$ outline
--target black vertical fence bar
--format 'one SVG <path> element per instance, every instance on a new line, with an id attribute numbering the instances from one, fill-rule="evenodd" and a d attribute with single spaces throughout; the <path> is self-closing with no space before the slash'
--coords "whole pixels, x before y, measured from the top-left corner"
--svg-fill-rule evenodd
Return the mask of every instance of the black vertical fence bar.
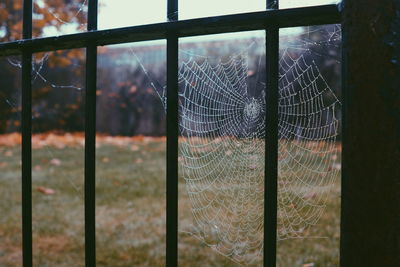
<path id="1" fill-rule="evenodd" d="M 28 50 L 24 50 L 22 54 L 22 230 L 23 266 L 28 267 L 32 266 L 32 152 L 31 140 L 32 130 L 32 87 L 31 83 L 32 57 L 32 52 Z M 32 38 L 32 0 L 24 0 L 23 7 L 23 38 L 28 39 Z"/>
<path id="2" fill-rule="evenodd" d="M 179 132 L 178 101 L 178 39 L 176 34 L 170 31 L 167 36 L 167 173 L 166 204 L 167 208 L 166 215 L 166 266 L 170 267 L 174 267 L 178 265 L 178 138 Z M 178 0 L 168 0 L 168 12 L 167 17 L 169 21 L 176 21 L 178 18 Z"/>
<path id="3" fill-rule="evenodd" d="M 265 173 L 264 204 L 264 261 L 264 266 L 271 267 L 276 266 L 277 218 L 277 196 L 278 190 L 277 186 L 278 172 L 278 100 L 279 90 L 278 85 L 279 57 L 279 29 L 277 25 L 267 25 L 266 36 L 266 67 L 267 72 L 266 103 L 267 103 L 266 116 Z M 278 0 L 267 1 L 267 9 L 278 9 Z"/>
<path id="4" fill-rule="evenodd" d="M 340 210 L 341 214 L 340 227 L 340 266 L 343 267 L 343 257 L 345 254 L 344 248 L 344 244 L 343 244 L 345 240 L 343 230 L 345 229 L 344 225 L 344 221 L 345 216 L 343 206 L 345 202 L 345 193 L 346 187 L 345 183 L 346 183 L 345 177 L 347 173 L 348 161 L 346 158 L 347 140 L 347 134 L 346 136 L 345 131 L 347 124 L 347 116 L 344 115 L 347 114 L 347 98 L 348 90 L 346 90 L 346 74 L 348 70 L 347 59 L 346 57 L 347 53 L 347 34 L 345 30 L 343 23 L 341 26 L 342 37 L 342 53 L 341 82 L 341 92 L 343 97 L 342 104 L 342 141 L 341 170 L 341 205 Z"/>
<path id="5" fill-rule="evenodd" d="M 96 227 L 95 220 L 95 153 L 96 131 L 96 90 L 97 68 L 97 48 L 95 44 L 89 43 L 86 49 L 86 78 L 85 125 L 85 266 L 91 267 L 96 265 L 96 244 L 95 231 Z M 88 23 L 87 27 L 88 31 L 92 31 L 97 30 L 97 18 L 98 0 L 89 0 L 88 9 Z"/>

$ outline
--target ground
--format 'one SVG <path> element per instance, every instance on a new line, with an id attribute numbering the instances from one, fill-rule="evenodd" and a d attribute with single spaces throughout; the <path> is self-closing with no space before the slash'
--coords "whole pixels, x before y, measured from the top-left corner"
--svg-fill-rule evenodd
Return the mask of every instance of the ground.
<path id="1" fill-rule="evenodd" d="M 165 253 L 165 138 L 153 138 L 139 137 L 130 139 L 103 137 L 99 137 L 97 149 L 96 216 L 97 266 L 164 266 Z M 83 175 L 84 157 L 83 140 L 80 135 L 36 136 L 34 141 L 33 160 L 33 222 L 34 266 L 84 266 L 84 236 Z M 17 141 L 0 141 L 0 266 L 21 266 L 21 177 L 20 146 Z M 319 238 L 294 239 L 278 241 L 278 266 L 313 266 L 338 266 L 339 244 L 340 185 L 338 181 L 328 197 L 326 210 L 314 231 Z M 179 237 L 179 266 L 237 266 L 237 264 L 217 253 L 197 239 L 181 231 Z M 180 177 L 180 229 L 193 222 L 190 211 L 190 204 L 185 193 L 184 181 Z M 256 261 L 253 265 L 260 266 L 260 262 Z"/>

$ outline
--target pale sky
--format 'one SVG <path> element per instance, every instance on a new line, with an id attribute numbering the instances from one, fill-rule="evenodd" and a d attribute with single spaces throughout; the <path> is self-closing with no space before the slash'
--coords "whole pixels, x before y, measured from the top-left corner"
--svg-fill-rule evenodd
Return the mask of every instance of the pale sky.
<path id="1" fill-rule="evenodd" d="M 166 21 L 167 0 L 99 0 L 99 4 L 98 29 L 106 29 L 131 26 L 143 24 L 148 24 Z M 265 10 L 265 0 L 179 0 L 179 19 L 186 19 L 211 16 L 223 15 L 247 12 L 260 11 Z M 319 5 L 336 3 L 339 0 L 280 0 L 280 9 L 294 7 Z M 62 34 L 72 33 L 76 32 L 76 23 L 65 23 L 62 28 Z M 60 34 L 55 27 L 46 27 L 42 36 L 52 36 Z M 36 0 L 39 4 L 43 1 L 52 1 L 50 0 Z M 86 1 L 82 0 L 82 4 Z"/>
<path id="2" fill-rule="evenodd" d="M 104 29 L 160 22 L 166 21 L 166 0 L 99 0 L 100 7 L 99 20 L 99 29 Z M 186 19 L 199 17 L 223 15 L 230 14 L 265 10 L 265 0 L 179 0 L 179 19 Z M 285 8 L 329 4 L 337 2 L 337 0 L 280 0 L 280 8 Z"/>

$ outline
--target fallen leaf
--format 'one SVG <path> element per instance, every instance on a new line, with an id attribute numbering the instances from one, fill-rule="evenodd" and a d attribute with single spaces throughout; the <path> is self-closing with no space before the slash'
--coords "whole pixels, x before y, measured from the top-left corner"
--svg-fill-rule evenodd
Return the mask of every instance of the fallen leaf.
<path id="1" fill-rule="evenodd" d="M 332 168 L 336 170 L 341 170 L 341 164 L 340 163 L 336 163 L 334 164 L 333 164 Z"/>
<path id="2" fill-rule="evenodd" d="M 39 171 L 43 168 L 39 165 L 35 165 L 34 168 L 35 171 Z"/>
<path id="3" fill-rule="evenodd" d="M 256 164 L 250 164 L 248 167 L 253 170 L 258 168 L 258 165 Z"/>
<path id="4" fill-rule="evenodd" d="M 37 191 L 43 194 L 47 195 L 51 195 L 55 194 L 55 190 L 53 190 L 53 189 L 40 186 L 36 188 Z"/>
<path id="5" fill-rule="evenodd" d="M 316 197 L 318 195 L 314 192 L 309 192 L 303 197 L 306 199 L 312 199 Z"/>
<path id="6" fill-rule="evenodd" d="M 55 166 L 60 166 L 61 164 L 61 160 L 57 158 L 53 158 L 50 162 L 50 164 L 51 164 Z"/>
<path id="7" fill-rule="evenodd" d="M 6 162 L 0 162 L 0 168 L 5 167 L 9 164 Z"/>
<path id="8" fill-rule="evenodd" d="M 13 156 L 13 152 L 11 150 L 8 150 L 3 154 L 7 157 L 9 157 Z"/>
<path id="9" fill-rule="evenodd" d="M 107 163 L 111 160 L 107 157 L 103 157 L 102 160 L 103 163 Z"/>
<path id="10" fill-rule="evenodd" d="M 139 149 L 139 146 L 135 145 L 132 145 L 130 149 L 132 150 L 130 151 L 139 151 L 140 147 Z"/>
<path id="11" fill-rule="evenodd" d="M 63 143 L 55 143 L 54 146 L 59 149 L 63 149 L 67 146 Z"/>
<path id="12" fill-rule="evenodd" d="M 137 164 L 143 163 L 143 159 L 139 158 L 135 160 L 134 163 L 139 163 Z"/>

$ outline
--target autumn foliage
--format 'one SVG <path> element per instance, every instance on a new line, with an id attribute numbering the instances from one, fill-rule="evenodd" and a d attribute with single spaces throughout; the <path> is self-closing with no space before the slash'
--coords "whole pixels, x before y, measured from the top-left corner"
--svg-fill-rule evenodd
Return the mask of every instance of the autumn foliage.
<path id="1" fill-rule="evenodd" d="M 66 24 L 69 28 L 74 28 L 78 31 L 82 31 L 86 23 L 86 1 L 82 0 L 46 0 L 42 1 L 33 1 L 33 37 L 41 37 L 45 31 L 59 32 L 63 33 Z M 11 41 L 22 39 L 22 34 L 23 0 L 4 0 L 0 2 L 0 42 Z"/>
<path id="2" fill-rule="evenodd" d="M 32 136 L 32 146 L 34 149 L 46 147 L 52 147 L 60 149 L 67 147 L 83 147 L 85 138 L 83 132 L 73 133 L 47 132 L 46 133 L 34 134 Z M 136 136 L 132 137 L 120 136 L 111 136 L 98 134 L 96 137 L 96 146 L 106 145 L 110 145 L 124 147 L 129 146 L 132 151 L 139 150 L 133 143 L 139 143 L 143 144 L 152 142 L 157 141 L 166 141 L 166 137 L 160 137 Z M 4 134 L 0 135 L 0 147 L 12 147 L 16 146 L 21 145 L 22 141 L 21 133 L 11 133 L 9 134 Z"/>

